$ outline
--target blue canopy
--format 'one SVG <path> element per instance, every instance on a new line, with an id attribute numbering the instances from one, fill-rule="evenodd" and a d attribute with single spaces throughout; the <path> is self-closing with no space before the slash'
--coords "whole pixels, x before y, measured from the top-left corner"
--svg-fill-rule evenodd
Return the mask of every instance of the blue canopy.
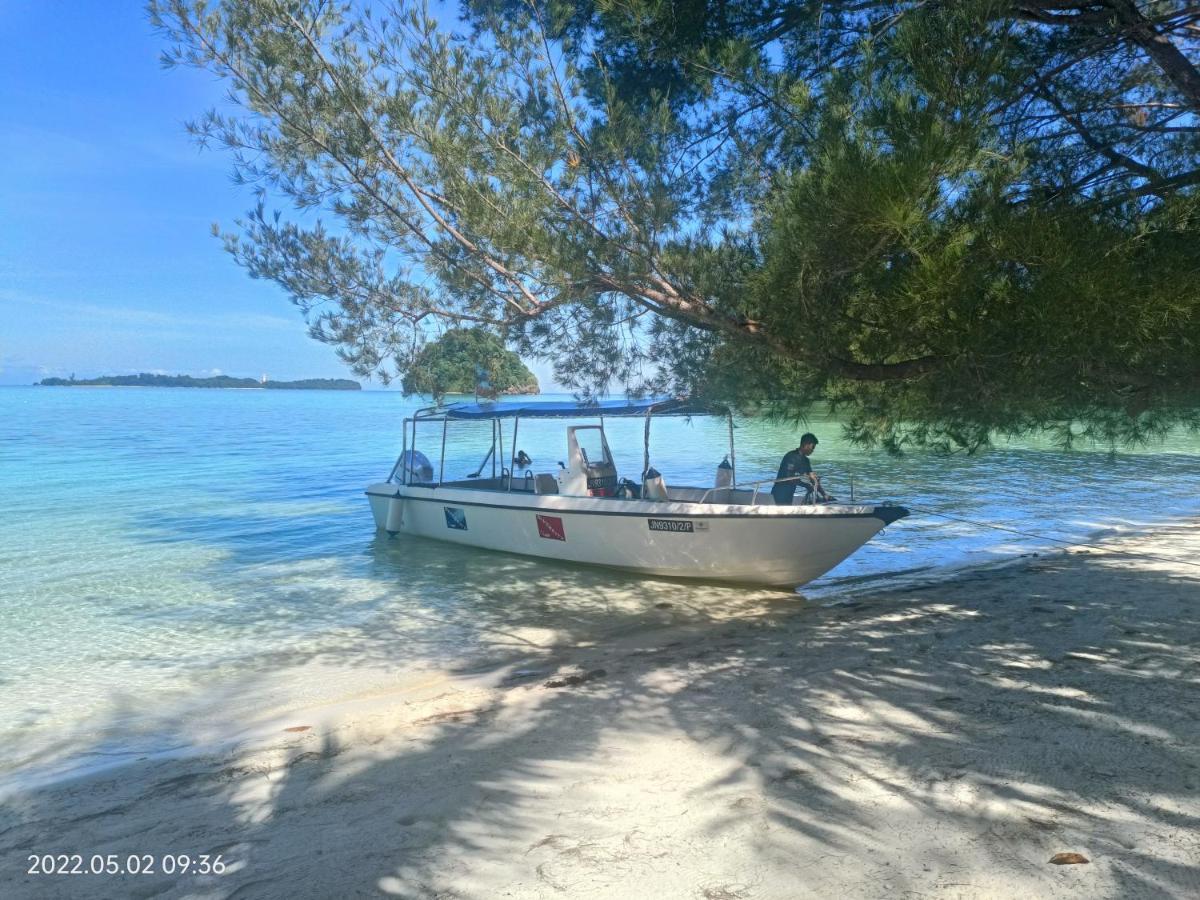
<path id="1" fill-rule="evenodd" d="M 697 402 L 684 399 L 662 398 L 650 398 L 641 400 L 605 400 L 588 403 L 572 401 L 555 401 L 541 402 L 513 401 L 458 403 L 430 411 L 428 415 L 432 417 L 444 416 L 449 419 L 538 418 L 621 417 L 644 416 L 648 414 L 657 416 L 728 415 L 728 409 L 722 405 Z"/>

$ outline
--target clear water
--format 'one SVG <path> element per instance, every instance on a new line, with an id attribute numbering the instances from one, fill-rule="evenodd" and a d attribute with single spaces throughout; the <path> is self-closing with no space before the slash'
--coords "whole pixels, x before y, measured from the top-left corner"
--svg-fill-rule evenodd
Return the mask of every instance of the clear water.
<path id="1" fill-rule="evenodd" d="M 666 617 L 717 617 L 763 601 L 764 592 L 645 579 L 606 570 L 570 567 L 375 533 L 362 489 L 386 476 L 397 453 L 402 418 L 417 404 L 394 393 L 267 392 L 164 389 L 0 388 L 0 782 L 196 746 L 228 735 L 270 711 L 296 709 L 392 691 L 434 671 L 477 671 L 498 662 L 536 659 L 559 642 L 601 639 Z M 915 454 L 899 459 L 853 449 L 842 440 L 836 422 L 818 419 L 806 425 L 822 438 L 813 466 L 839 496 L 847 497 L 852 474 L 857 495 L 1073 540 L 1107 529 L 1135 528 L 1194 513 L 1200 505 L 1200 440 L 1183 434 L 1146 451 L 1111 456 L 1106 450 L 1065 452 L 1017 442 L 975 458 Z M 928 577 L 960 566 L 1045 549 L 1048 543 L 919 514 L 895 525 L 825 578 L 803 589 L 804 598 L 830 601 L 896 578 Z M 709 484 L 727 446 L 723 421 L 655 421 L 650 462 L 675 484 Z M 796 445 L 799 429 L 743 420 L 737 429 L 739 482 L 772 476 L 781 454 Z M 563 423 L 523 422 L 518 441 L 541 471 L 553 471 L 564 450 Z M 462 425 L 447 446 L 446 477 L 461 477 L 478 466 L 488 446 L 488 425 Z M 642 422 L 609 420 L 609 440 L 623 474 L 642 470 Z M 429 428 L 418 440 L 436 461 L 441 428 Z M 773 593 L 769 602 L 803 602 Z"/>

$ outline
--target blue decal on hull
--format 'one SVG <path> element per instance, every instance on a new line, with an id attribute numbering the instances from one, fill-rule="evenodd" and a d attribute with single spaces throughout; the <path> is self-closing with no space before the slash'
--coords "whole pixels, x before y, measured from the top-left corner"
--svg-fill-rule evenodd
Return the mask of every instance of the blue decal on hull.
<path id="1" fill-rule="evenodd" d="M 445 518 L 447 527 L 451 529 L 464 531 L 468 530 L 466 515 L 464 509 L 453 507 L 444 507 Z"/>

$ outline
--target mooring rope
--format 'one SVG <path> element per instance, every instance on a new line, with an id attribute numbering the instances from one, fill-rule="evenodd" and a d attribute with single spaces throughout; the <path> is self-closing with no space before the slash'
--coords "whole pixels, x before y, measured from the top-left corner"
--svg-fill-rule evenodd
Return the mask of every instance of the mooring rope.
<path id="1" fill-rule="evenodd" d="M 906 507 L 913 511 L 932 516 L 972 525 L 978 527 L 991 529 L 1040 540 L 1066 548 L 1085 548 L 1112 554 L 1157 561 L 1200 568 L 1200 562 L 1182 559 L 1166 557 L 1148 553 L 1115 549 L 1099 544 L 1077 541 L 1066 541 L 1041 534 L 970 519 L 938 512 L 906 503 Z"/>

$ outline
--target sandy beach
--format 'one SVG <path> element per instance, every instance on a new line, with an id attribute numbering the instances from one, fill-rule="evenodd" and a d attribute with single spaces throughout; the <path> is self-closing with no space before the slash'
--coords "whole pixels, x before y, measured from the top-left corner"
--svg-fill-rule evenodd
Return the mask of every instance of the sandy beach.
<path id="1" fill-rule="evenodd" d="M 1113 539 L 1100 551 L 1043 556 L 899 591 L 865 593 L 832 608 L 764 592 L 735 609 L 704 608 L 689 585 L 660 583 L 636 624 L 528 646 L 481 671 L 437 674 L 394 694 L 290 714 L 262 733 L 216 753 L 147 760 L 10 797 L 0 811 L 0 880 L 3 897 L 689 897 L 1194 897 L 1200 895 L 1200 524 L 1182 523 L 1145 535 Z M 151 858 L 154 875 L 29 874 L 32 855 L 92 855 Z M 166 854 L 221 857 L 222 874 L 163 874 Z M 1087 863 L 1052 865 L 1059 853 L 1080 854 Z"/>

